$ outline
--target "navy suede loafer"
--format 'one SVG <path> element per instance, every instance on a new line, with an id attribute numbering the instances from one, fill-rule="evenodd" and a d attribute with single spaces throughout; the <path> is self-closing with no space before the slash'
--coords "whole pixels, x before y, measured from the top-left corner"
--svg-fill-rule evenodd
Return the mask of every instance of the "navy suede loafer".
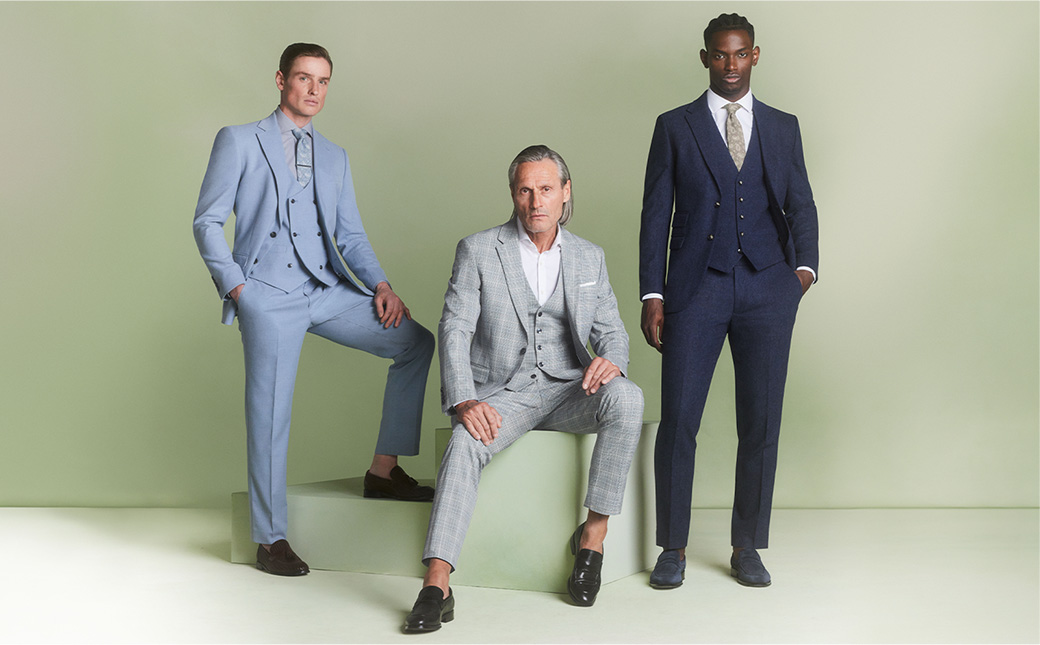
<path id="1" fill-rule="evenodd" d="M 745 586 L 756 587 L 765 587 L 771 585 L 771 578 L 756 550 L 749 548 L 745 548 L 731 557 L 731 576 L 737 579 L 737 582 Z"/>
<path id="2" fill-rule="evenodd" d="M 678 550 L 665 550 L 659 557 L 648 582 L 653 589 L 673 589 L 681 586 L 684 580 L 686 563 L 685 558 L 681 558 Z"/>

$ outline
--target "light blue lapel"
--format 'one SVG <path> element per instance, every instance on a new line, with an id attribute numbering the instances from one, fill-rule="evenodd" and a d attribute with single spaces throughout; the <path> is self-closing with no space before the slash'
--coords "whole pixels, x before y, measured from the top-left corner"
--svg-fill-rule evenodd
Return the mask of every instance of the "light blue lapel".
<path id="1" fill-rule="evenodd" d="M 341 154 L 338 147 L 319 134 L 317 130 L 313 129 L 314 142 L 313 153 L 313 171 L 314 190 L 317 200 L 319 213 L 335 213 L 335 204 L 331 210 L 325 210 L 325 203 L 330 195 L 334 196 L 339 193 L 336 188 L 338 178 L 334 173 L 336 156 Z M 341 191 L 347 187 L 341 187 Z"/>
<path id="2" fill-rule="evenodd" d="M 529 339 L 531 331 L 527 329 L 528 319 L 528 301 L 527 294 L 531 292 L 530 286 L 524 273 L 518 245 L 518 233 L 515 221 L 511 219 L 499 228 L 497 252 L 505 275 L 508 292 L 519 320 Z"/>
<path id="3" fill-rule="evenodd" d="M 295 178 L 291 176 L 285 157 L 285 151 L 275 111 L 270 116 L 257 123 L 257 137 L 262 151 L 271 169 L 275 180 L 276 190 L 279 196 L 287 195 L 292 186 L 290 182 L 295 182 Z"/>

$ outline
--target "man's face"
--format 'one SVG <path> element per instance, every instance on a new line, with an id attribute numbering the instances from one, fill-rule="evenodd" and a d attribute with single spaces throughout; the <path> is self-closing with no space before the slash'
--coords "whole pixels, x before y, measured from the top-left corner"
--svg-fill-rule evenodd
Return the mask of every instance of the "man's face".
<path id="1" fill-rule="evenodd" d="M 536 234 L 554 231 L 563 213 L 563 206 L 570 198 L 570 181 L 561 186 L 558 168 L 555 162 L 549 158 L 539 161 L 520 164 L 516 172 L 513 193 L 513 199 L 515 210 L 522 224 L 529 234 Z"/>
<path id="2" fill-rule="evenodd" d="M 744 30 L 730 30 L 713 33 L 710 39 L 709 50 L 700 50 L 700 58 L 705 68 L 709 70 L 710 88 L 721 97 L 733 102 L 739 100 L 749 92 L 752 67 L 757 64 L 759 56 L 759 48 L 753 45 L 749 33 Z"/>
<path id="3" fill-rule="evenodd" d="M 295 59 L 288 77 L 283 76 L 281 71 L 276 72 L 276 84 L 281 93 L 280 108 L 300 127 L 307 124 L 323 107 L 331 75 L 331 66 L 325 58 L 301 56 Z"/>

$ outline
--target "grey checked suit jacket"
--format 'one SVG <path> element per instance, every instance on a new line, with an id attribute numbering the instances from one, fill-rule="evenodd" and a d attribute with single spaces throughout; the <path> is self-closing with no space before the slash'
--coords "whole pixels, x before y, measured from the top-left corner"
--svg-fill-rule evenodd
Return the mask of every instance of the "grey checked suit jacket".
<path id="1" fill-rule="evenodd" d="M 503 389 L 521 365 L 534 331 L 529 326 L 527 293 L 532 292 L 523 270 L 515 220 L 469 236 L 459 241 L 439 328 L 442 409 L 450 415 L 454 404 L 467 400 L 482 400 Z M 603 249 L 561 228 L 562 284 L 572 340 L 581 364 L 586 367 L 593 359 L 587 347 L 619 367 L 623 374 L 627 373 L 629 341 L 617 308 L 617 301 L 609 282 Z"/>

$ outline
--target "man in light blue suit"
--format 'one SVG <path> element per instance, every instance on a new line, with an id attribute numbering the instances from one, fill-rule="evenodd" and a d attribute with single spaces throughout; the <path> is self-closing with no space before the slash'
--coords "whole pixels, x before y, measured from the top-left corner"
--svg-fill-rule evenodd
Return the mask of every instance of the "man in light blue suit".
<path id="1" fill-rule="evenodd" d="M 364 481 L 364 496 L 429 502 L 433 496 L 432 487 L 420 486 L 397 465 L 397 456 L 418 454 L 424 389 L 434 348 L 433 334 L 411 319 L 409 310 L 393 291 L 365 233 L 357 210 L 347 153 L 314 130 L 311 120 L 322 109 L 333 69 L 329 53 L 317 44 L 295 43 L 284 50 L 275 79 L 281 96 L 278 108 L 267 118 L 250 124 L 225 127 L 217 133 L 194 218 L 194 237 L 223 302 L 223 323 L 230 325 L 237 315 L 245 354 L 248 462 L 253 541 L 258 542 L 257 568 L 279 575 L 304 575 L 310 569 L 292 550 L 287 540 L 286 463 L 293 391 L 302 342 L 307 332 L 395 361 L 389 369 L 374 459 Z M 236 214 L 233 250 L 226 242 L 223 228 L 232 210 Z"/>

